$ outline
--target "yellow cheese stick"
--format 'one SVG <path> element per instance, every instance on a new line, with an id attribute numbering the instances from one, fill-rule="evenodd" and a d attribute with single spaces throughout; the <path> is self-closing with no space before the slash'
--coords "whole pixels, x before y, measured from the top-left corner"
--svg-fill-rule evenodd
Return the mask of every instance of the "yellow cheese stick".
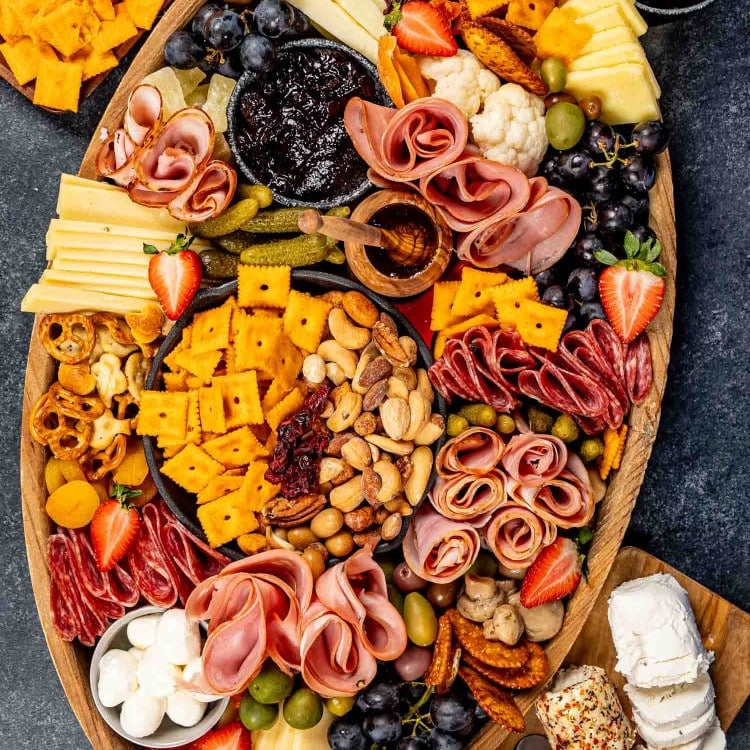
<path id="1" fill-rule="evenodd" d="M 107 276 L 103 274 L 91 274 L 47 269 L 42 274 L 40 280 L 42 284 L 49 283 L 75 287 L 92 291 L 96 291 L 139 297 L 143 299 L 156 299 L 155 294 L 147 281 L 115 276 Z"/>
<path id="2" fill-rule="evenodd" d="M 124 224 L 149 229 L 157 229 L 177 233 L 185 230 L 185 224 L 171 217 L 165 208 L 147 208 L 134 203 L 124 189 L 68 175 L 62 175 L 56 213 L 60 218 L 84 221 Z"/>
<path id="3" fill-rule="evenodd" d="M 98 272 L 110 275 L 129 278 L 146 279 L 148 274 L 148 257 L 145 264 L 109 263 L 91 262 L 91 261 L 74 258 L 56 257 L 50 266 L 50 270 L 69 271 L 80 273 L 96 274 Z"/>
<path id="4" fill-rule="evenodd" d="M 57 260 L 62 260 L 87 264 L 92 268 L 112 263 L 135 267 L 137 269 L 147 269 L 150 257 L 141 252 L 140 254 L 125 252 L 119 252 L 115 254 L 108 254 L 103 249 L 75 248 L 56 246 L 48 246 L 48 258 L 54 265 Z"/>
<path id="5" fill-rule="evenodd" d="M 637 9 L 626 0 L 569 0 L 565 6 L 565 10 L 578 20 L 590 26 L 595 32 L 613 28 L 621 24 L 629 26 L 637 36 L 641 36 L 647 31 L 648 27 L 642 16 L 638 13 Z"/>
<path id="6" fill-rule="evenodd" d="M 586 44 L 581 50 L 579 57 L 587 55 L 591 53 L 630 42 L 637 43 L 637 38 L 629 25 L 622 25 L 607 29 L 595 32 Z"/>
<path id="7" fill-rule="evenodd" d="M 73 287 L 54 284 L 34 284 L 27 292 L 20 306 L 23 312 L 46 314 L 51 313 L 86 312 L 104 311 L 123 316 L 128 313 L 140 311 L 143 307 L 145 300 L 134 297 L 88 291 Z"/>

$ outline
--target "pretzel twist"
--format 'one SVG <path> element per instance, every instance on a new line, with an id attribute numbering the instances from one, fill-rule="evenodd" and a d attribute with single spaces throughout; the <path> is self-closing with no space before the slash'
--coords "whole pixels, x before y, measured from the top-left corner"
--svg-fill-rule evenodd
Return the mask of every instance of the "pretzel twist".
<path id="1" fill-rule="evenodd" d="M 77 364 L 87 360 L 91 354 L 96 340 L 94 323 L 89 316 L 81 314 L 50 314 L 45 316 L 40 320 L 38 333 L 41 342 L 46 351 L 55 359 L 66 364 Z"/>

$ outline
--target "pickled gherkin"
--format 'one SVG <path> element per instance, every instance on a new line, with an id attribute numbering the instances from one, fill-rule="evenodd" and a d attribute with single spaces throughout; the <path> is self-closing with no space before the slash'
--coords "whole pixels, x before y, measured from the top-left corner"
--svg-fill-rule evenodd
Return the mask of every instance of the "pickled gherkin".
<path id="1" fill-rule="evenodd" d="M 200 251 L 199 255 L 207 278 L 217 280 L 233 278 L 237 275 L 237 270 L 239 259 L 237 255 L 230 254 L 221 250 L 211 248 Z"/>
<path id="2" fill-rule="evenodd" d="M 465 419 L 472 425 L 486 427 L 493 427 L 496 425 L 497 415 L 494 409 L 490 406 L 486 404 L 470 404 L 463 407 L 459 411 L 459 415 Z"/>
<path id="3" fill-rule="evenodd" d="M 236 203 L 219 216 L 192 226 L 192 231 L 197 235 L 208 238 L 221 237 L 237 230 L 257 215 L 260 207 L 258 201 L 254 198 L 247 198 Z"/>
<path id="4" fill-rule="evenodd" d="M 335 241 L 319 234 L 298 236 L 292 239 L 282 239 L 270 242 L 255 244 L 243 250 L 240 257 L 241 263 L 249 265 L 286 265 L 292 267 L 308 266 L 325 260 L 331 250 L 335 245 Z"/>
<path id="5" fill-rule="evenodd" d="M 253 198 L 257 201 L 261 209 L 268 208 L 273 201 L 273 195 L 271 190 L 267 186 L 261 185 L 253 185 L 241 184 L 238 189 L 239 196 L 243 199 L 248 199 Z"/>
<path id="6" fill-rule="evenodd" d="M 257 234 L 290 234 L 299 232 L 298 221 L 301 214 L 308 209 L 302 208 L 283 208 L 259 212 L 257 216 L 245 223 L 241 228 L 245 231 Z M 351 212 L 347 206 L 332 208 L 326 215 L 339 218 L 347 218 Z"/>

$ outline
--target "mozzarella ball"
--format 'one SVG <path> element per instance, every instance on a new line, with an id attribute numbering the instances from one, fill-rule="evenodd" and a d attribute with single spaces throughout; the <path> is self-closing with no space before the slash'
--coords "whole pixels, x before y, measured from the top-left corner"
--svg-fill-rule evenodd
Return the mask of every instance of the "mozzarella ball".
<path id="1" fill-rule="evenodd" d="M 140 687 L 151 696 L 159 698 L 165 698 L 175 692 L 177 688 L 177 682 L 181 676 L 180 670 L 174 665 L 166 661 L 161 653 L 154 646 L 145 650 L 141 659 L 137 666 L 137 677 Z"/>
<path id="2" fill-rule="evenodd" d="M 189 662 L 185 667 L 183 671 L 183 683 L 191 684 L 201 684 L 203 675 L 202 661 L 202 657 L 197 657 Z M 194 699 L 202 703 L 210 703 L 220 698 L 221 696 L 214 695 L 190 691 L 190 693 Z"/>
<path id="3" fill-rule="evenodd" d="M 180 609 L 171 609 L 163 614 L 157 627 L 155 645 L 167 661 L 176 665 L 183 666 L 201 654 L 201 639 L 199 626 L 197 621 L 189 621 L 184 610 Z"/>
<path id="4" fill-rule="evenodd" d="M 167 715 L 174 723 L 184 727 L 191 727 L 197 724 L 202 718 L 206 709 L 206 703 L 198 702 L 188 691 L 179 689 L 167 698 Z"/>
<path id="5" fill-rule="evenodd" d="M 136 738 L 147 737 L 157 731 L 164 717 L 167 706 L 166 698 L 158 698 L 148 694 L 144 689 L 140 688 L 123 703 L 120 716 L 121 727 L 126 733 Z"/>
<path id="6" fill-rule="evenodd" d="M 133 694 L 138 687 L 137 674 L 137 661 L 125 650 L 113 649 L 104 654 L 99 665 L 98 694 L 103 707 L 113 707 L 119 705 Z"/>
<path id="7" fill-rule="evenodd" d="M 136 662 L 136 663 L 140 662 L 143 655 L 144 651 L 140 649 L 135 647 L 131 647 L 128 652 L 133 658 Z"/>
<path id="8" fill-rule="evenodd" d="M 152 614 L 137 618 L 129 622 L 127 626 L 127 637 L 131 645 L 139 649 L 144 650 L 153 645 L 155 637 L 157 626 L 161 618 L 162 614 Z"/>

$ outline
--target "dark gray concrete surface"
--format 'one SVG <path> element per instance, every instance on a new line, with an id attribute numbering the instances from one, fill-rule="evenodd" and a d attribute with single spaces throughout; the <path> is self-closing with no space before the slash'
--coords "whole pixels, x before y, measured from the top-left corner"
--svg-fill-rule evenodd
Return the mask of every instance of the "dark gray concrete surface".
<path id="1" fill-rule="evenodd" d="M 750 491 L 750 367 L 750 208 L 748 136 L 750 81 L 749 1 L 722 0 L 686 20 L 651 28 L 644 41 L 663 92 L 662 107 L 671 130 L 679 241 L 677 306 L 670 375 L 659 434 L 627 540 L 656 554 L 745 609 L 750 609 Z M 44 237 L 49 219 L 53 217 L 60 171 L 75 172 L 88 140 L 120 76 L 116 73 L 85 103 L 79 116 L 56 117 L 38 110 L 10 88 L 0 84 L 0 432 L 4 439 L 0 458 L 0 509 L 2 592 L 0 604 L 0 750 L 24 750 L 42 745 L 60 750 L 83 750 L 89 746 L 68 706 L 50 660 L 36 615 L 26 564 L 18 489 L 18 452 L 22 388 L 31 318 L 19 313 L 20 299 L 44 267 Z M 729 734 L 729 750 L 750 749 L 750 711 L 746 706 Z"/>

